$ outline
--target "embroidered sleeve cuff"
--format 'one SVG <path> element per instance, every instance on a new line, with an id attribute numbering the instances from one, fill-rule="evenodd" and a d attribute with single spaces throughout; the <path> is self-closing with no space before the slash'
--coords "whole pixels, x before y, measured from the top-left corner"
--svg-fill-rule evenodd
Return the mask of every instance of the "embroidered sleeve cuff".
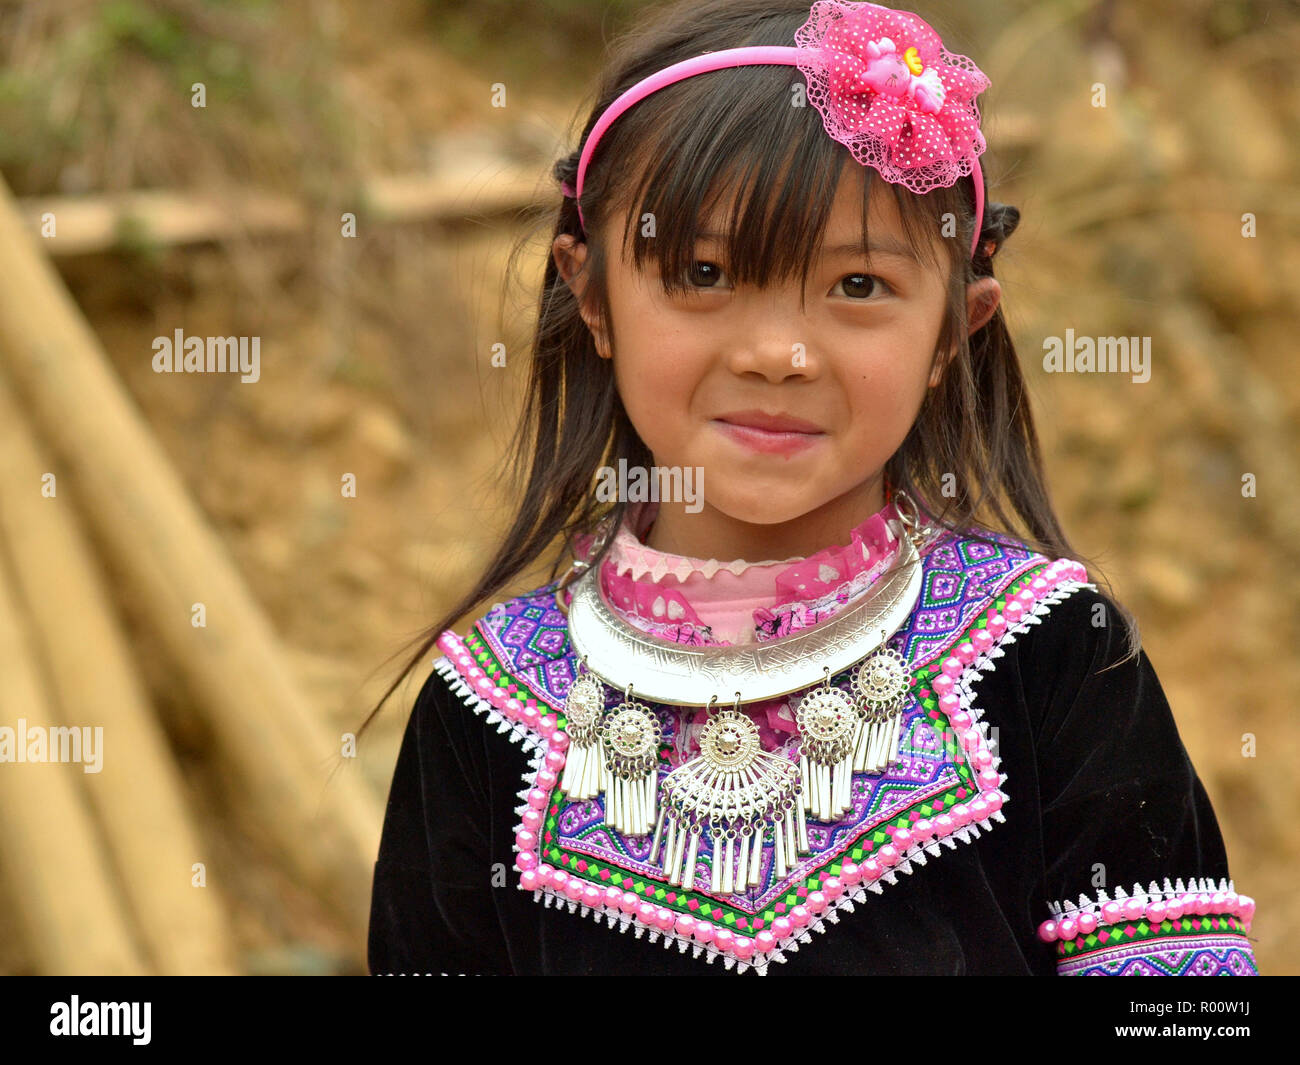
<path id="1" fill-rule="evenodd" d="M 1131 893 L 1117 886 L 1112 897 L 1100 889 L 1094 899 L 1082 894 L 1077 902 L 1049 902 L 1050 918 L 1038 926 L 1039 939 L 1056 947 L 1057 975 L 1259 975 L 1248 935 L 1255 907 L 1253 898 L 1236 893 L 1231 881 L 1202 878 L 1172 882 L 1166 878 L 1161 889 L 1154 880 L 1144 889 L 1136 883 Z"/>

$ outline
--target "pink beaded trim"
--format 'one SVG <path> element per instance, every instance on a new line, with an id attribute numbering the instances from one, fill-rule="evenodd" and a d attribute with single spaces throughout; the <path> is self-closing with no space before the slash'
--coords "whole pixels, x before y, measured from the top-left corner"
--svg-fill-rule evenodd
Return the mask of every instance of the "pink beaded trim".
<path id="1" fill-rule="evenodd" d="M 1131 894 L 1117 886 L 1113 900 L 1101 889 L 1094 900 L 1081 895 L 1078 904 L 1056 902 L 1048 905 L 1055 917 L 1042 922 L 1038 929 L 1038 938 L 1047 943 L 1089 935 L 1099 927 L 1147 919 L 1155 924 L 1192 915 L 1230 915 L 1240 918 L 1245 931 L 1249 932 L 1256 904 L 1251 897 L 1237 894 L 1230 880 L 1191 879 L 1186 888 L 1182 878 L 1173 883 L 1166 877 L 1162 891 L 1153 880 L 1146 891 L 1136 882 Z"/>
<path id="2" fill-rule="evenodd" d="M 544 711 L 532 697 L 520 700 L 501 687 L 496 686 L 474 659 L 459 636 L 451 630 L 446 630 L 438 637 L 437 646 L 476 695 L 512 722 L 517 722 L 551 742 L 554 748 L 563 751 L 568 745 L 568 736 L 558 729 L 558 713 Z"/>
<path id="3" fill-rule="evenodd" d="M 519 699 L 492 682 L 457 634 L 447 629 L 436 642 L 445 659 L 434 666 L 479 711 L 535 754 L 525 776 L 515 848 L 520 890 L 531 890 L 549 906 L 554 898 L 599 920 L 657 938 L 707 953 L 709 962 L 720 955 L 727 967 L 764 973 L 770 960 L 784 961 L 783 953 L 811 941 L 808 931 L 825 931 L 825 921 L 838 922 L 837 910 L 865 901 L 867 891 L 882 892 L 880 882 L 897 883 L 896 872 L 912 873 L 912 862 L 923 864 L 940 853 L 939 843 L 952 849 L 991 828 L 990 820 L 1006 821 L 1000 810 L 1009 797 L 999 787 L 1007 778 L 997 770 L 1000 759 L 989 751 L 980 710 L 974 706 L 970 682 L 993 670 L 1002 645 L 1042 621 L 1051 606 L 1086 584 L 1087 569 L 1072 559 L 1057 559 L 1008 600 L 1001 614 L 991 606 L 985 613 L 988 625 L 952 649 L 932 683 L 943 709 L 976 773 L 982 793 L 969 803 L 959 803 L 936 818 L 916 821 L 911 829 L 890 829 L 893 840 L 861 864 L 843 863 L 840 877 L 829 877 L 799 905 L 751 938 L 644 900 L 616 887 L 599 887 L 541 862 L 539 848 L 545 809 L 567 759 L 568 735 L 558 726 L 558 714 L 541 710 L 534 698 Z"/>

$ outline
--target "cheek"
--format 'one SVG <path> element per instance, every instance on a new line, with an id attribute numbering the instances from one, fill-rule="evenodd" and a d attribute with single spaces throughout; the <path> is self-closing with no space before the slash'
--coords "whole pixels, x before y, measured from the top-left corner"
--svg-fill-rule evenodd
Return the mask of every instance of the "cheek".
<path id="1" fill-rule="evenodd" d="M 904 433 L 914 420 L 927 392 L 931 360 L 928 352 L 915 352 L 902 359 L 880 359 L 869 367 L 859 368 L 843 380 L 849 402 L 855 431 L 874 436 L 883 433 L 894 435 L 901 429 Z"/>
<path id="2" fill-rule="evenodd" d="M 670 338 L 643 333 L 629 343 L 622 343 L 615 355 L 615 378 L 619 394 L 629 418 L 644 442 L 654 451 L 666 450 L 682 436 L 698 374 L 688 354 L 672 346 Z"/>
<path id="3" fill-rule="evenodd" d="M 649 311 L 653 304 L 637 281 L 618 271 L 611 271 L 609 279 L 610 304 L 615 327 L 613 362 L 616 386 L 622 404 L 639 436 L 652 451 L 670 430 L 670 413 L 673 397 L 677 390 L 670 364 L 655 358 L 655 352 L 665 349 L 666 341 L 658 317 Z"/>

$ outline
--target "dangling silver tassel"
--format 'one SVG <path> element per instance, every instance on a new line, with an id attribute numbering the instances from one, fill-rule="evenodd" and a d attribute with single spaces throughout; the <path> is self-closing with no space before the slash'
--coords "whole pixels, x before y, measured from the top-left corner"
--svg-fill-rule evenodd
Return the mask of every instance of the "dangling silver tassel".
<path id="1" fill-rule="evenodd" d="M 862 726 L 853 755 L 853 770 L 871 773 L 880 772 L 897 760 L 902 711 L 910 685 L 910 679 L 902 655 L 882 643 L 881 647 L 861 664 L 854 673 L 851 686 Z"/>
<path id="2" fill-rule="evenodd" d="M 801 734 L 800 769 L 804 786 L 799 806 L 816 820 L 826 822 L 838 821 L 852 805 L 851 794 L 852 758 L 863 728 L 852 699 L 839 688 L 831 686 L 829 668 L 824 667 L 824 682 L 802 698 L 794 714 Z"/>
<path id="3" fill-rule="evenodd" d="M 808 853 L 798 767 L 784 757 L 761 749 L 757 726 L 740 710 L 739 692 L 735 708 L 718 712 L 708 720 L 700 736 L 700 754 L 669 773 L 664 782 L 663 814 L 652 844 L 650 862 L 659 862 L 661 849 L 668 883 L 690 890 L 695 881 L 701 839 L 707 831 L 711 848 L 709 891 L 718 894 L 737 894 L 760 883 L 762 849 L 766 825 L 773 824 L 778 876 L 784 876 L 797 853 Z"/>
<path id="4" fill-rule="evenodd" d="M 646 705 L 634 699 L 629 684 L 624 699 L 600 724 L 599 731 L 604 750 L 605 822 L 624 835 L 648 835 L 655 829 L 657 818 L 657 763 L 661 736 L 658 720 Z"/>
<path id="5" fill-rule="evenodd" d="M 591 672 L 583 672 L 572 684 L 565 698 L 564 711 L 570 743 L 559 787 L 572 800 L 588 800 L 596 797 L 605 785 L 604 762 L 599 733 L 600 720 L 605 710 L 605 695 L 603 686 Z"/>

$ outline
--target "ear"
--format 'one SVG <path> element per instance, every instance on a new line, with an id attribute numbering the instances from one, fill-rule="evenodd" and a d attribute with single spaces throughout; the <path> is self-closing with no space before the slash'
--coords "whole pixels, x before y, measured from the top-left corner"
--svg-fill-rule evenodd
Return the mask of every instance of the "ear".
<path id="1" fill-rule="evenodd" d="M 967 307 L 968 333 L 972 335 L 992 318 L 1000 303 L 1001 289 L 999 282 L 992 277 L 984 277 L 967 285 Z"/>
<path id="2" fill-rule="evenodd" d="M 604 330 L 596 315 L 584 298 L 588 277 L 584 269 L 587 257 L 587 245 L 570 234 L 562 234 L 554 239 L 552 251 L 559 273 L 578 301 L 580 314 L 593 336 L 598 354 L 603 358 L 610 358 Z"/>
<path id="3" fill-rule="evenodd" d="M 1001 289 L 999 282 L 992 277 L 984 277 L 967 285 L 967 311 L 968 335 L 972 335 L 992 318 L 1000 303 Z M 957 352 L 955 343 L 946 354 L 945 358 L 934 367 L 929 382 L 929 388 L 937 387 L 948 364 Z"/>

